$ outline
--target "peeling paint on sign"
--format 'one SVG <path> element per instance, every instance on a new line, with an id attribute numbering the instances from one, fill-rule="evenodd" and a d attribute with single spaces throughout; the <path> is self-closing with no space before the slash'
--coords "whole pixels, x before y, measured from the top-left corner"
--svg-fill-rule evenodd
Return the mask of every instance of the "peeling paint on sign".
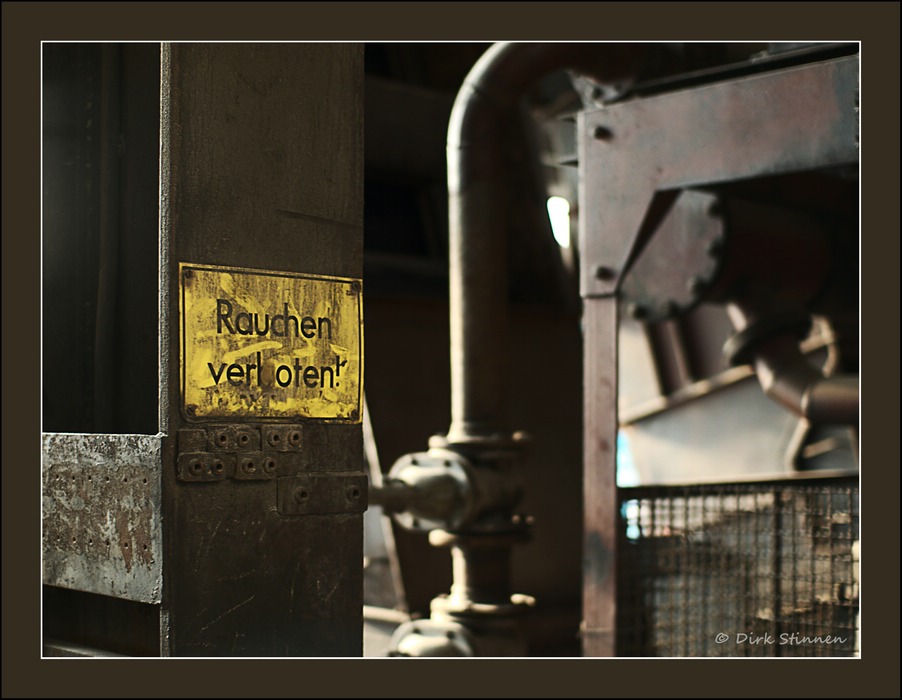
<path id="1" fill-rule="evenodd" d="M 188 421 L 246 418 L 255 420 L 308 418 L 356 423 L 361 421 L 362 371 L 362 331 L 361 280 L 352 279 L 181 263 L 180 272 L 181 358 L 182 410 Z"/>

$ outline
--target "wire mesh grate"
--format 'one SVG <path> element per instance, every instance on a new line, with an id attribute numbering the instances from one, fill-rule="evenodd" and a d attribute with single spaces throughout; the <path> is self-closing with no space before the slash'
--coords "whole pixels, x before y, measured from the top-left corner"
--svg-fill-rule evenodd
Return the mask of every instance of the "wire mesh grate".
<path id="1" fill-rule="evenodd" d="M 621 520 L 618 571 L 618 654 L 622 656 L 796 657 L 853 656 L 859 653 L 858 586 L 859 495 L 857 477 L 772 482 L 619 488 Z"/>

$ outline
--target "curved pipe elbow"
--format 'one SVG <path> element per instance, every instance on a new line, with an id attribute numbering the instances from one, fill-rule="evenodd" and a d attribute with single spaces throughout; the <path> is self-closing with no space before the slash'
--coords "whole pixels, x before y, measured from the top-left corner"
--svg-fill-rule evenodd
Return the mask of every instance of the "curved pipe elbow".
<path id="1" fill-rule="evenodd" d="M 799 351 L 798 357 L 763 358 L 757 357 L 754 363 L 755 370 L 765 394 L 790 411 L 814 424 L 842 424 L 853 425 L 858 423 L 859 409 L 859 389 L 857 377 L 849 376 L 825 377 L 811 366 Z"/>
<path id="2" fill-rule="evenodd" d="M 604 82 L 618 81 L 635 74 L 646 48 L 639 44 L 554 44 L 502 43 L 491 46 L 471 70 L 458 93 L 450 117 L 447 140 L 449 215 L 449 264 L 450 270 L 452 423 L 448 435 L 452 441 L 466 441 L 473 437 L 505 434 L 507 430 L 503 417 L 505 406 L 507 275 L 506 237 L 512 197 L 508 193 L 511 143 L 519 131 L 512 127 L 520 101 L 529 86 L 552 71 L 571 69 Z"/>
<path id="3" fill-rule="evenodd" d="M 448 127 L 447 144 L 449 150 L 460 148 L 494 139 L 509 130 L 505 120 L 496 118 L 499 114 L 516 106 L 529 87 L 543 77 L 557 70 L 572 70 L 602 83 L 619 82 L 635 76 L 648 47 L 641 44 L 545 43 L 520 43 L 500 42 L 492 45 L 480 58 L 467 75 L 453 105 Z"/>
<path id="4" fill-rule="evenodd" d="M 857 377 L 843 376 L 826 376 L 809 362 L 801 351 L 797 333 L 783 330 L 749 342 L 746 349 L 764 393 L 788 410 L 813 423 L 854 425 L 858 423 L 859 407 L 859 389 Z M 741 305 L 733 303 L 730 307 L 731 317 L 740 334 L 754 330 L 761 331 L 773 317 L 749 304 Z"/>

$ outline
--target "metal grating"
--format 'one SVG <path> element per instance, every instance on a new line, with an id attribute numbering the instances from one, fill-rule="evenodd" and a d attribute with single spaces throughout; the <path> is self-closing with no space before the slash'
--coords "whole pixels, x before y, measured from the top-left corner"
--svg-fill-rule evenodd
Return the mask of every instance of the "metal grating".
<path id="1" fill-rule="evenodd" d="M 621 520 L 618 574 L 618 656 L 689 657 L 784 657 L 854 656 L 859 654 L 858 584 L 859 494 L 857 478 L 807 478 L 793 481 L 619 488 Z"/>

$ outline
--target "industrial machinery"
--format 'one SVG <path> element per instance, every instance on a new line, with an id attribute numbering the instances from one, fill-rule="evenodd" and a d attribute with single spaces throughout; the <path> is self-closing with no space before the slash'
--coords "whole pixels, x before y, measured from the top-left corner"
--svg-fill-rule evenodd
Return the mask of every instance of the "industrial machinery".
<path id="1" fill-rule="evenodd" d="M 583 655 L 848 655 L 856 651 L 858 505 L 855 432 L 858 420 L 857 352 L 857 59 L 855 46 L 772 46 L 743 62 L 650 78 L 642 73 L 663 47 L 635 45 L 512 45 L 492 46 L 470 72 L 451 112 L 447 153 L 450 230 L 452 421 L 447 435 L 431 439 L 429 452 L 402 456 L 373 498 L 411 527 L 427 529 L 432 545 L 453 547 L 452 589 L 432 600 L 430 619 L 408 623 L 395 633 L 392 653 L 400 655 L 518 655 L 525 641 L 511 631 L 533 600 L 511 590 L 508 550 L 526 535 L 528 518 L 518 512 L 517 433 L 511 432 L 505 402 L 504 365 L 508 357 L 504 238 L 512 237 L 510 175 L 516 166 L 510 134 L 525 90 L 547 73 L 570 68 L 586 100 L 577 116 L 584 391 L 582 650 Z M 618 489 L 618 448 L 626 431 L 642 486 Z M 840 474 L 808 473 L 801 479 L 801 460 L 829 454 Z M 711 371 L 711 341 L 723 343 L 729 369 Z M 747 391 L 751 373 L 778 407 L 765 406 Z M 703 305 L 708 318 L 725 310 L 733 332 L 693 315 Z M 778 640 L 774 649 L 746 644 L 750 637 Z M 739 436 L 759 432 L 763 450 Z M 649 381 L 659 383 L 653 395 L 641 396 Z M 806 356 L 826 347 L 828 359 Z"/>
<path id="2" fill-rule="evenodd" d="M 44 653 L 219 656 L 356 656 L 363 653 L 364 612 L 382 607 L 388 656 L 849 656 L 858 654 L 858 46 L 854 44 L 658 44 L 557 43 L 441 46 L 343 45 L 48 45 L 45 49 L 45 325 L 44 338 Z M 561 246 L 553 240 L 544 202 L 551 193 L 567 198 L 578 237 Z M 86 339 L 65 389 L 49 381 L 48 369 L 68 361 L 61 337 Z M 382 549 L 361 563 L 374 531 Z M 368 321 L 364 401 L 363 307 Z M 381 575 L 388 593 L 366 588 Z"/>

